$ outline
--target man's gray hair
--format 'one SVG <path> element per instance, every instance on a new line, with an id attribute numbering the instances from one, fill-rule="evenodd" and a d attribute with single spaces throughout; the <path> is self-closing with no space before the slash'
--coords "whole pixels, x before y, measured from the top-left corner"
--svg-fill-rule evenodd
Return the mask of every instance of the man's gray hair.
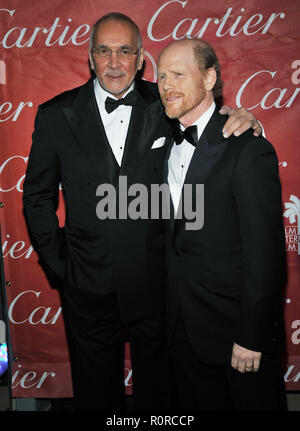
<path id="1" fill-rule="evenodd" d="M 137 36 L 137 46 L 139 50 L 142 46 L 142 40 L 140 30 L 136 23 L 129 17 L 119 12 L 112 12 L 103 16 L 95 22 L 91 31 L 90 36 L 89 43 L 89 47 L 90 51 L 93 47 L 94 41 L 94 34 L 99 25 L 106 21 L 113 20 L 121 22 L 124 22 L 132 26 L 132 27 L 135 31 Z"/>

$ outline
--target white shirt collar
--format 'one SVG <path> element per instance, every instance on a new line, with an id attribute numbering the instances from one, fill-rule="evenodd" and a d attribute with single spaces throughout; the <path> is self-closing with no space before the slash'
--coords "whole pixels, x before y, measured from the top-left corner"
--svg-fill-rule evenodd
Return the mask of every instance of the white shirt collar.
<path id="1" fill-rule="evenodd" d="M 118 100 L 114 95 L 110 93 L 103 89 L 99 83 L 98 78 L 95 78 L 94 83 L 94 89 L 96 98 L 99 104 L 104 105 L 105 101 L 107 97 L 110 97 L 114 99 Z M 126 92 L 122 97 L 125 97 L 128 93 L 134 89 L 134 81 Z"/>
<path id="2" fill-rule="evenodd" d="M 216 106 L 215 102 L 213 101 L 212 103 L 205 113 L 204 113 L 192 124 L 197 126 L 198 138 L 199 139 L 202 134 L 214 111 Z M 181 129 L 184 130 L 185 128 L 180 124 Z"/>

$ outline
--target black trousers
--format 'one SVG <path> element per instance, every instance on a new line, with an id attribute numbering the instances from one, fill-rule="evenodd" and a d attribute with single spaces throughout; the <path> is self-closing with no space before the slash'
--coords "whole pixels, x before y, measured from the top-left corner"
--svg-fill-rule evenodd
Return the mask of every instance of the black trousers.
<path id="1" fill-rule="evenodd" d="M 287 407 L 281 360 L 280 355 L 262 355 L 259 371 L 242 374 L 232 368 L 230 364 L 217 366 L 203 363 L 195 356 L 186 332 L 182 315 L 179 312 L 174 337 L 171 348 L 171 355 L 173 375 L 173 382 L 176 386 L 176 409 L 184 411 L 285 411 Z"/>
<path id="2" fill-rule="evenodd" d="M 94 302 L 78 297 L 66 290 L 62 295 L 62 305 L 70 355 L 75 406 L 76 410 L 113 410 L 124 411 L 125 407 L 124 366 L 124 352 L 125 342 L 129 339 L 132 368 L 133 396 L 133 410 L 164 410 L 170 408 L 171 389 L 170 384 L 170 357 L 165 338 L 165 317 L 163 313 L 154 315 L 126 325 L 122 322 L 116 297 L 114 293 Z"/>

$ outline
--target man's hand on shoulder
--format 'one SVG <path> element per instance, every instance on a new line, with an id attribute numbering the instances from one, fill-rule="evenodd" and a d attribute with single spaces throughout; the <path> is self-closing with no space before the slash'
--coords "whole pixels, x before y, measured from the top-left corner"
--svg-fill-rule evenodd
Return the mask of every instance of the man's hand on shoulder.
<path id="1" fill-rule="evenodd" d="M 257 372 L 259 369 L 261 357 L 261 352 L 252 351 L 239 345 L 234 343 L 232 351 L 231 366 L 235 369 L 241 373 L 250 372 Z"/>
<path id="2" fill-rule="evenodd" d="M 225 106 L 222 106 L 219 112 L 223 115 L 229 115 L 227 122 L 226 122 L 222 131 L 225 138 L 227 138 L 232 134 L 239 136 L 247 130 L 251 128 L 254 130 L 253 135 L 256 136 L 260 136 L 262 133 L 262 128 L 260 124 L 252 113 L 243 107 L 236 109 Z"/>

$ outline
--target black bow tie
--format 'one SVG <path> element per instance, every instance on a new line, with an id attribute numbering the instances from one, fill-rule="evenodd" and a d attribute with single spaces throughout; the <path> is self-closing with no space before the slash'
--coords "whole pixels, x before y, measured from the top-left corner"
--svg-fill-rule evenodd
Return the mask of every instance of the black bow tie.
<path id="1" fill-rule="evenodd" d="M 106 98 L 105 103 L 105 108 L 108 113 L 110 113 L 114 111 L 117 107 L 123 104 L 124 105 L 129 105 L 133 106 L 137 101 L 136 95 L 134 91 L 132 91 L 126 95 L 126 97 L 119 99 L 113 99 L 109 97 Z"/>
<path id="2" fill-rule="evenodd" d="M 173 130 L 173 136 L 175 141 L 177 145 L 181 144 L 184 139 L 188 141 L 188 142 L 196 147 L 198 140 L 197 126 L 196 125 L 188 127 L 183 132 L 180 128 L 179 123 Z"/>

